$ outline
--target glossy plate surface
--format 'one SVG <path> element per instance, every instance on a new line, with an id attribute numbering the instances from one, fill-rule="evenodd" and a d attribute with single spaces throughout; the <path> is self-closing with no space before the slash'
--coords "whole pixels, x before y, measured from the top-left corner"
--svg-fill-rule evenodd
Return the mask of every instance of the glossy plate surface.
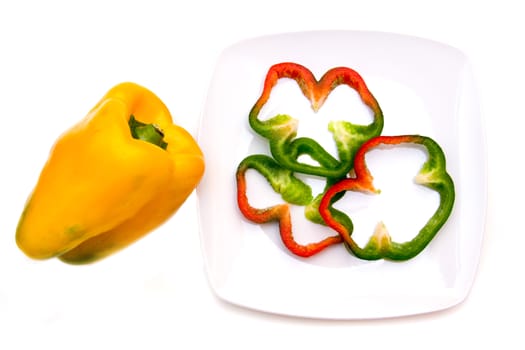
<path id="1" fill-rule="evenodd" d="M 218 297 L 234 304 L 261 311 L 301 317 L 336 319 L 384 318 L 431 312 L 454 306 L 465 299 L 473 282 L 479 258 L 486 203 L 486 181 L 484 132 L 471 68 L 465 55 L 451 47 L 428 40 L 386 33 L 341 31 L 293 33 L 257 38 L 238 43 L 226 49 L 219 58 L 209 89 L 199 131 L 198 140 L 206 156 L 207 167 L 205 175 L 197 190 L 200 231 L 205 264 L 211 287 Z M 447 168 L 456 185 L 456 202 L 449 220 L 427 248 L 415 258 L 402 263 L 360 260 L 348 253 L 343 246 L 332 247 L 309 259 L 294 257 L 282 246 L 275 223 L 260 225 L 248 222 L 237 208 L 235 174 L 239 162 L 248 155 L 258 153 L 269 154 L 268 143 L 249 128 L 248 115 L 261 93 L 266 72 L 274 64 L 287 61 L 299 63 L 309 68 L 318 79 L 329 69 L 338 66 L 346 66 L 358 71 L 382 108 L 385 120 L 382 135 L 418 134 L 430 136 L 440 144 L 447 156 Z M 354 220 L 354 238 L 362 245 L 366 242 L 378 220 L 384 220 L 395 242 L 414 237 L 436 208 L 438 198 L 436 193 L 413 184 L 413 178 L 426 158 L 425 152 L 409 147 L 371 151 L 366 159 L 375 179 L 375 185 L 383 191 L 379 196 L 345 195 L 338 205 Z M 274 88 L 268 102 L 261 111 L 261 120 L 283 112 L 299 119 L 299 136 L 313 137 L 334 154 L 335 149 L 326 125 L 333 119 L 346 119 L 355 123 L 368 124 L 372 116 L 359 100 L 356 93 L 346 86 L 336 88 L 319 111 L 314 113 L 294 81 L 282 79 Z M 253 206 L 262 208 L 282 202 L 260 175 L 255 172 L 248 174 L 248 196 Z M 292 217 L 296 239 L 304 243 L 335 233 L 327 228 L 307 222 L 300 207 L 293 207 Z M 321 179 L 307 178 L 316 193 L 323 188 Z"/>

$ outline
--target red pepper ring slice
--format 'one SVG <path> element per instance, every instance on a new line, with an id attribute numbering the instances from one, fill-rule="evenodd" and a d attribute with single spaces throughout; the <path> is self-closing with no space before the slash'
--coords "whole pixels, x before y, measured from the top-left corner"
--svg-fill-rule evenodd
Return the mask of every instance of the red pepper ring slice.
<path id="1" fill-rule="evenodd" d="M 237 200 L 239 209 L 245 218 L 255 223 L 265 223 L 275 221 L 279 223 L 280 236 L 283 243 L 290 252 L 301 257 L 309 257 L 318 253 L 329 246 L 342 243 L 343 241 L 340 235 L 330 236 L 318 242 L 306 244 L 307 245 L 299 244 L 295 239 L 292 230 L 292 223 L 289 204 L 285 203 L 261 209 L 255 208 L 250 205 L 247 196 L 246 173 L 248 169 L 254 169 L 263 175 L 281 195 L 288 192 L 288 196 L 295 197 L 296 202 L 300 205 L 302 201 L 310 201 L 311 194 L 303 194 L 307 187 L 294 177 L 290 171 L 279 168 L 279 165 L 271 158 L 264 155 L 253 155 L 244 159 L 240 164 L 236 172 L 237 190 Z"/>
<path id="2" fill-rule="evenodd" d="M 420 253 L 431 241 L 447 220 L 451 213 L 455 198 L 455 192 L 453 180 L 447 172 L 445 156 L 441 148 L 435 141 L 428 137 L 417 135 L 405 135 L 401 136 L 381 136 L 371 139 L 360 148 L 356 155 L 354 163 L 355 177 L 343 179 L 327 190 L 322 199 L 319 208 L 320 214 L 327 224 L 341 235 L 347 248 L 356 256 L 361 259 L 370 260 L 384 259 L 401 261 L 411 259 Z M 402 243 L 393 242 L 384 224 L 379 223 L 374 233 L 364 248 L 359 247 L 351 236 L 354 227 L 338 222 L 330 211 L 332 199 L 339 193 L 345 191 L 356 191 L 373 194 L 378 192 L 373 186 L 373 178 L 366 165 L 365 154 L 373 148 L 381 144 L 396 145 L 403 143 L 410 143 L 423 145 L 428 150 L 428 157 L 415 179 L 416 183 L 432 189 L 438 192 L 440 196 L 439 207 L 425 225 L 412 240 Z"/>
<path id="3" fill-rule="evenodd" d="M 297 172 L 329 178 L 343 178 L 351 168 L 355 152 L 365 141 L 380 134 L 382 130 L 384 121 L 381 109 L 376 99 L 369 90 L 362 77 L 355 70 L 345 67 L 336 67 L 329 70 L 318 81 L 309 69 L 301 65 L 289 62 L 272 65 L 267 73 L 262 93 L 249 113 L 249 122 L 252 129 L 264 138 L 268 139 L 272 155 L 280 164 L 289 169 Z M 344 120 L 329 122 L 328 129 L 333 135 L 339 159 L 337 162 L 324 148 L 311 138 L 296 138 L 299 121 L 283 113 L 264 121 L 259 119 L 259 113 L 268 100 L 273 87 L 277 84 L 278 79 L 287 78 L 295 80 L 315 112 L 319 110 L 330 93 L 339 85 L 347 85 L 358 93 L 363 103 L 369 107 L 374 114 L 373 121 L 368 125 L 362 125 L 354 124 Z M 321 165 L 316 166 L 299 162 L 298 157 L 303 154 L 307 154 Z"/>

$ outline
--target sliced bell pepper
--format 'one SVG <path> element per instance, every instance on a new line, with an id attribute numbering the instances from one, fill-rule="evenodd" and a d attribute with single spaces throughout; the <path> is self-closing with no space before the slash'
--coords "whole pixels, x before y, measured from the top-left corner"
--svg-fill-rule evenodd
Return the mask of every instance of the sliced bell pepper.
<path id="1" fill-rule="evenodd" d="M 249 122 L 253 130 L 269 141 L 270 151 L 275 160 L 284 167 L 293 171 L 328 178 L 342 178 L 348 173 L 352 166 L 354 154 L 365 141 L 381 133 L 383 126 L 383 116 L 380 106 L 367 87 L 361 76 L 355 71 L 346 67 L 338 67 L 328 70 L 318 82 L 309 69 L 296 63 L 286 62 L 273 65 L 267 73 L 262 94 L 252 108 L 249 114 Z M 357 125 L 344 120 L 338 121 L 329 121 L 328 128 L 333 136 L 338 152 L 338 159 L 336 159 L 314 140 L 306 137 L 296 138 L 297 133 L 298 121 L 290 116 L 281 114 L 266 120 L 260 120 L 259 115 L 262 108 L 269 99 L 271 91 L 281 78 L 289 78 L 296 81 L 305 97 L 310 101 L 312 108 L 316 112 L 320 109 L 330 92 L 338 86 L 344 84 L 357 91 L 361 99 L 372 111 L 374 115 L 372 123 L 368 125 Z M 297 160 L 302 155 L 307 155 L 319 163 L 319 165 L 306 164 Z"/>
<path id="2" fill-rule="evenodd" d="M 239 165 L 236 172 L 237 188 L 237 200 L 239 209 L 244 216 L 251 221 L 257 223 L 265 223 L 275 221 L 279 222 L 279 229 L 282 242 L 289 251 L 298 256 L 305 257 L 311 256 L 323 250 L 329 246 L 343 242 L 339 235 L 330 236 L 314 243 L 306 244 L 299 244 L 295 239 L 292 230 L 292 223 L 289 204 L 306 205 L 312 201 L 312 193 L 310 187 L 294 176 L 293 172 L 280 166 L 273 158 L 265 155 L 250 155 L 242 160 Z M 246 173 L 250 168 L 262 174 L 275 191 L 281 195 L 285 203 L 261 209 L 255 208 L 250 205 L 247 196 Z"/>
<path id="3" fill-rule="evenodd" d="M 355 177 L 344 179 L 337 183 L 327 190 L 322 199 L 319 208 L 320 214 L 327 224 L 340 234 L 349 250 L 357 257 L 368 260 L 386 259 L 399 261 L 411 259 L 420 253 L 431 241 L 447 220 L 451 213 L 455 198 L 455 190 L 453 181 L 446 169 L 446 160 L 442 149 L 435 141 L 428 137 L 417 135 L 405 135 L 403 136 L 380 136 L 367 141 L 357 152 L 354 162 Z M 359 247 L 352 237 L 353 228 L 351 223 L 341 221 L 332 214 L 331 207 L 336 196 L 345 191 L 355 191 L 372 194 L 379 193 L 373 184 L 373 178 L 367 167 L 365 160 L 365 154 L 379 145 L 396 145 L 405 143 L 422 145 L 426 148 L 428 156 L 419 173 L 415 178 L 416 183 L 438 192 L 440 200 L 437 210 L 412 240 L 401 243 L 393 242 L 384 224 L 380 222 L 365 247 Z"/>
<path id="4" fill-rule="evenodd" d="M 193 137 L 183 128 L 174 124 L 166 106 L 154 93 L 143 87 L 133 83 L 123 83 L 112 88 L 88 114 L 85 118 L 58 138 L 41 172 L 37 183 L 27 202 L 18 224 L 16 235 L 17 246 L 30 258 L 41 259 L 57 257 L 66 262 L 76 264 L 96 261 L 125 247 L 159 226 L 175 213 L 198 184 L 204 172 L 204 160 L 202 152 Z"/>

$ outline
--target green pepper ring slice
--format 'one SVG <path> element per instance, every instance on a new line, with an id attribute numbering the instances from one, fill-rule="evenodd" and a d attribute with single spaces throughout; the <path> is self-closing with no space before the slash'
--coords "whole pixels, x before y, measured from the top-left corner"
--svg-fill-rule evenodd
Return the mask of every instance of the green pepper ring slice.
<path id="1" fill-rule="evenodd" d="M 347 248 L 356 256 L 361 259 L 370 260 L 384 259 L 401 261 L 411 259 L 420 253 L 430 242 L 448 219 L 451 213 L 455 198 L 455 187 L 452 179 L 446 170 L 446 160 L 442 149 L 435 141 L 428 137 L 417 135 L 404 135 L 400 136 L 381 136 L 371 139 L 362 146 L 356 155 L 354 163 L 355 177 L 344 179 L 337 183 L 327 190 L 322 199 L 319 208 L 320 213 L 326 224 L 338 232 L 343 239 Z M 401 243 L 393 242 L 385 226 L 380 222 L 365 247 L 359 247 L 351 237 L 353 226 L 341 222 L 332 215 L 331 207 L 335 196 L 344 191 L 358 191 L 366 193 L 378 193 L 373 184 L 373 178 L 368 169 L 365 160 L 365 154 L 371 149 L 381 144 L 396 145 L 403 143 L 421 144 L 428 150 L 428 157 L 415 179 L 416 183 L 427 187 L 439 193 L 440 198 L 439 207 L 416 236 L 412 240 Z"/>

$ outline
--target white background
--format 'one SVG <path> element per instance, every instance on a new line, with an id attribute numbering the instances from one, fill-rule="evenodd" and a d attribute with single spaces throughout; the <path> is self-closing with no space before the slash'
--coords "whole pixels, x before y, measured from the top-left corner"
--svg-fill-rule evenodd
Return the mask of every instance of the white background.
<path id="1" fill-rule="evenodd" d="M 525 305 L 523 281 L 523 188 L 521 184 L 522 140 L 524 62 L 523 21 L 520 1 L 312 1 L 190 1 L 186 2 L 132 1 L 72 1 L 0 1 L 0 143 L 1 161 L 0 184 L 0 349 L 89 349 L 109 349 L 133 346 L 150 349 L 247 347 L 255 349 L 276 348 L 431 348 L 521 345 L 521 322 Z M 195 134 L 216 58 L 225 47 L 245 38 L 275 33 L 318 29 L 378 30 L 419 36 L 453 45 L 469 56 L 477 78 L 487 131 L 489 183 L 489 201 L 484 242 L 478 272 L 469 297 L 457 307 L 426 315 L 374 321 L 319 321 L 269 315 L 234 307 L 215 298 L 208 285 L 203 267 L 194 194 L 167 224 L 125 251 L 93 266 L 68 266 L 57 261 L 30 262 L 13 247 L 16 224 L 26 198 L 56 136 L 81 118 L 111 86 L 122 81 L 135 81 L 155 91 L 169 107 L 177 123 Z"/>

